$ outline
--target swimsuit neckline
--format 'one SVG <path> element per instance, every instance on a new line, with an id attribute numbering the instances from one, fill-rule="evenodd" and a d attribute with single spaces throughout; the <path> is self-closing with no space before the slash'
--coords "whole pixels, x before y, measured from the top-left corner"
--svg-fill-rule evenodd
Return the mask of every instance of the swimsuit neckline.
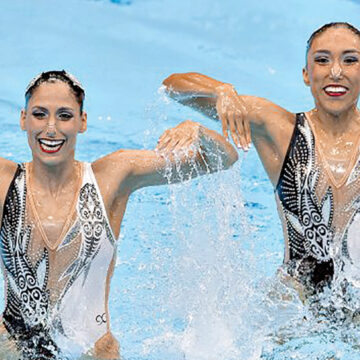
<path id="1" fill-rule="evenodd" d="M 43 227 L 36 207 L 35 202 L 31 189 L 29 178 L 29 163 L 25 163 L 25 172 L 27 188 L 27 192 L 29 196 L 29 200 L 30 206 L 34 215 L 37 226 L 44 241 L 47 246 L 50 250 L 56 250 L 62 242 L 65 236 L 69 229 L 71 229 L 74 224 L 74 222 L 71 226 L 71 220 L 76 209 L 77 201 L 80 191 L 83 180 L 83 172 L 84 174 L 83 164 L 79 161 L 80 174 L 76 191 L 71 208 L 67 217 L 63 225 L 62 229 L 58 238 L 55 242 L 50 241 Z"/>
<path id="2" fill-rule="evenodd" d="M 340 188 L 345 184 L 349 178 L 353 169 L 356 164 L 358 160 L 359 154 L 360 136 L 359 136 L 355 145 L 355 148 L 351 155 L 350 159 L 347 166 L 346 165 L 346 170 L 342 177 L 338 181 L 335 177 L 320 145 L 317 141 L 317 135 L 315 131 L 314 126 L 309 116 L 305 113 L 303 113 L 305 119 L 308 123 L 313 134 L 315 147 L 323 164 L 325 171 L 328 176 L 330 181 L 336 189 Z"/>

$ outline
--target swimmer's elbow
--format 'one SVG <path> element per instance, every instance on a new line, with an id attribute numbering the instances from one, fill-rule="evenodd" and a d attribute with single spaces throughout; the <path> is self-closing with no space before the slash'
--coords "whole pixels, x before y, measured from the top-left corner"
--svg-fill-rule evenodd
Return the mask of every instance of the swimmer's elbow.
<path id="1" fill-rule="evenodd" d="M 239 158 L 237 151 L 231 146 L 231 150 L 230 148 L 223 157 L 222 160 L 222 165 L 223 163 L 222 169 L 225 170 L 229 169 Z"/>
<path id="2" fill-rule="evenodd" d="M 199 74 L 195 73 L 174 73 L 167 77 L 162 83 L 165 88 L 167 95 L 176 100 L 179 98 L 181 100 L 182 98 L 181 93 L 186 93 L 190 90 L 193 78 L 194 78 Z"/>
<path id="3" fill-rule="evenodd" d="M 181 97 L 180 94 L 178 85 L 181 80 L 179 78 L 181 74 L 172 74 L 163 81 L 163 85 L 166 95 L 176 101 L 179 101 Z"/>
<path id="4" fill-rule="evenodd" d="M 232 147 L 228 154 L 227 160 L 224 167 L 226 169 L 230 168 L 233 164 L 237 162 L 239 158 L 238 152 Z"/>
<path id="5" fill-rule="evenodd" d="M 202 153 L 198 158 L 200 164 L 205 174 L 208 173 L 213 173 L 231 168 L 232 166 L 239 158 L 237 151 L 233 148 L 227 151 L 222 151 L 217 154 L 211 154 Z"/>
<path id="6" fill-rule="evenodd" d="M 220 147 L 220 155 L 222 159 L 222 163 L 224 164 L 224 169 L 227 169 L 231 167 L 239 158 L 238 152 L 237 151 L 233 145 L 228 141 L 223 139 L 222 143 L 222 147 Z"/>
<path id="7" fill-rule="evenodd" d="M 174 86 L 177 82 L 180 74 L 178 74 L 174 73 L 167 77 L 162 83 L 165 88 L 165 89 L 168 94 L 171 93 L 174 87 Z"/>
<path id="8" fill-rule="evenodd" d="M 170 88 L 173 81 L 177 74 L 171 74 L 171 75 L 167 77 L 167 78 L 163 80 L 162 84 L 164 85 L 166 89 L 169 89 Z"/>

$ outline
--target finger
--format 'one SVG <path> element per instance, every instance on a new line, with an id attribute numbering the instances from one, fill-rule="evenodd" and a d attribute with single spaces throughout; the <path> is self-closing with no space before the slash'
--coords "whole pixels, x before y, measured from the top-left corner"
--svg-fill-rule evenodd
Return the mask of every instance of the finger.
<path id="1" fill-rule="evenodd" d="M 216 103 L 216 107 L 217 115 L 222 125 L 222 132 L 224 137 L 228 139 L 228 131 L 227 120 L 224 113 L 223 114 L 222 105 L 222 100 L 220 97 Z"/>
<path id="2" fill-rule="evenodd" d="M 228 123 L 227 118 L 226 116 L 222 116 L 221 118 L 222 130 L 223 136 L 228 140 L 229 140 L 228 127 L 229 126 Z"/>
<path id="3" fill-rule="evenodd" d="M 241 120 L 237 125 L 237 131 L 239 139 L 239 141 L 243 150 L 246 151 L 248 151 L 247 141 L 246 140 L 244 128 L 243 123 Z"/>
<path id="4" fill-rule="evenodd" d="M 168 136 L 169 136 L 170 132 L 171 132 L 169 128 L 168 130 L 165 130 L 162 134 L 159 139 L 160 140 Z"/>
<path id="5" fill-rule="evenodd" d="M 168 152 L 172 153 L 178 144 L 180 139 L 178 138 L 172 138 L 171 140 L 166 146 L 164 150 L 167 152 Z"/>
<path id="6" fill-rule="evenodd" d="M 163 140 L 159 141 L 156 148 L 158 151 L 162 151 L 168 144 L 171 140 L 171 138 L 164 138 Z"/>
<path id="7" fill-rule="evenodd" d="M 237 133 L 235 121 L 234 114 L 233 112 L 230 112 L 228 115 L 230 132 L 232 139 L 234 143 L 238 148 L 239 146 L 240 148 L 241 144 L 239 141 L 238 135 Z"/>
<path id="8" fill-rule="evenodd" d="M 244 118 L 243 119 L 245 132 L 245 136 L 247 143 L 249 149 L 251 145 L 251 129 L 249 121 L 248 121 Z"/>
<path id="9" fill-rule="evenodd" d="M 241 97 L 237 96 L 237 108 L 241 119 L 242 120 L 238 122 L 242 125 L 239 128 L 242 132 L 243 141 L 246 143 L 247 148 L 249 148 L 251 143 L 251 131 L 250 124 L 247 118 L 247 110 L 244 103 L 240 98 Z"/>
<path id="10" fill-rule="evenodd" d="M 194 154 L 194 152 L 196 153 L 199 149 L 200 148 L 199 143 L 196 139 L 188 139 L 188 140 L 183 146 L 183 150 L 186 155 L 187 156 L 192 157 L 191 153 L 192 154 Z"/>
<path id="11" fill-rule="evenodd" d="M 228 140 L 229 140 L 229 124 L 228 117 L 226 113 L 219 113 L 219 118 L 221 122 L 222 126 L 222 132 L 224 137 Z"/>
<path id="12" fill-rule="evenodd" d="M 175 152 L 181 151 L 182 149 L 186 148 L 186 146 L 189 142 L 188 138 L 182 138 L 176 145 L 173 150 Z"/>
<path id="13" fill-rule="evenodd" d="M 159 138 L 157 142 L 159 143 L 157 144 L 162 143 L 171 136 L 168 135 L 170 135 L 170 131 L 168 130 L 166 130 Z"/>
<path id="14" fill-rule="evenodd" d="M 238 110 L 235 114 L 234 119 L 235 131 L 238 138 L 239 143 L 241 148 L 246 151 L 247 150 L 247 146 L 246 140 L 244 136 L 244 132 L 242 118 L 241 114 Z"/>
<path id="15" fill-rule="evenodd" d="M 243 120 L 243 118 L 238 118 L 238 120 L 236 124 L 237 129 L 237 132 L 241 146 L 242 147 L 244 151 L 248 151 L 248 144 L 246 139 L 245 130 L 245 124 Z"/>

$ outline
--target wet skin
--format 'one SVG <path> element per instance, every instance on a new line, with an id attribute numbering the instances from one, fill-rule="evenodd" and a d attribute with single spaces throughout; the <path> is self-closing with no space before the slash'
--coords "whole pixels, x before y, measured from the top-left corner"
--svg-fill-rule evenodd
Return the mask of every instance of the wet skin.
<path id="1" fill-rule="evenodd" d="M 302 72 L 305 84 L 309 86 L 315 101 L 316 108 L 309 113 L 314 127 L 317 141 L 329 165 L 334 171 L 334 175 L 341 179 L 342 175 L 346 175 L 346 171 L 351 164 L 352 155 L 356 149 L 358 143 L 360 128 L 360 115 L 357 106 L 360 89 L 360 38 L 351 31 L 344 28 L 331 28 L 315 38 L 307 57 L 307 65 Z M 336 175 L 336 168 L 339 173 Z"/>
<path id="2" fill-rule="evenodd" d="M 253 96 L 239 95 L 231 84 L 227 84 L 198 73 L 172 74 L 163 82 L 170 96 L 176 100 L 186 105 L 191 106 L 208 116 L 219 119 L 222 123 L 224 134 L 232 138 L 235 144 L 241 148 L 247 149 L 250 141 L 250 134 L 265 169 L 273 185 L 276 185 L 295 124 L 295 115 L 266 99 Z M 328 29 L 315 38 L 308 54 L 308 64 L 303 70 L 303 78 L 306 85 L 310 87 L 314 98 L 315 108 L 307 113 L 308 118 L 317 125 L 319 139 L 324 148 L 331 147 L 342 136 L 341 144 L 354 144 L 354 137 L 360 129 L 359 112 L 356 106 L 360 90 L 360 67 L 359 63 L 360 49 L 360 38 L 350 30 L 342 27 Z M 334 87 L 325 88 L 330 85 L 344 87 L 345 92 Z M 341 157 L 344 150 L 340 147 L 335 152 Z"/>
<path id="3" fill-rule="evenodd" d="M 81 114 L 79 105 L 67 84 L 57 81 L 53 83 L 43 83 L 38 87 L 29 101 L 27 108 L 21 112 L 20 124 L 22 129 L 27 132 L 28 142 L 32 152 L 33 160 L 30 164 L 33 191 L 37 194 L 40 209 L 56 218 L 59 210 L 57 205 L 49 209 L 50 204 L 63 203 L 70 203 L 74 200 L 70 195 L 74 194 L 78 176 L 78 162 L 74 159 L 77 134 L 85 132 L 87 125 L 87 116 L 85 112 Z M 92 165 L 96 177 L 101 191 L 114 233 L 118 235 L 128 196 L 139 187 L 162 184 L 168 182 L 161 173 L 161 168 L 166 167 L 165 154 L 169 155 L 174 148 L 181 151 L 181 147 L 187 147 L 205 137 L 213 140 L 224 148 L 225 167 L 230 166 L 237 158 L 236 151 L 221 136 L 210 130 L 204 128 L 197 123 L 186 121 L 177 127 L 165 133 L 161 138 L 158 145 L 161 149 L 161 154 L 154 150 L 119 150 L 96 161 Z M 15 164 L 5 159 L 0 159 L 0 168 L 3 174 L 0 186 L 0 205 L 3 205 L 7 189 L 16 168 Z M 51 150 L 40 142 L 47 142 L 52 140 L 62 142 L 60 146 L 52 146 Z M 188 166 L 184 160 L 184 171 L 188 171 Z M 68 199 L 64 199 L 65 194 L 70 194 Z"/>
<path id="4" fill-rule="evenodd" d="M 20 122 L 22 130 L 26 131 L 28 136 L 28 142 L 32 152 L 33 161 L 49 166 L 59 166 L 74 158 L 75 149 L 77 134 L 82 133 L 86 130 L 87 122 L 87 116 L 86 112 L 80 113 L 79 105 L 75 98 L 69 91 L 68 85 L 60 82 L 56 84 L 44 83 L 38 88 L 30 99 L 26 111 L 22 110 Z M 41 141 L 50 141 L 63 141 L 62 145 L 56 147 L 52 146 L 52 150 L 47 150 L 42 146 Z"/>
<path id="5" fill-rule="evenodd" d="M 26 131 L 33 158 L 29 165 L 29 181 L 27 185 L 32 194 L 42 227 L 50 243 L 55 244 L 65 225 L 75 201 L 81 178 L 80 163 L 74 159 L 77 135 L 86 131 L 87 123 L 87 114 L 80 112 L 80 106 L 68 85 L 60 81 L 50 83 L 43 83 L 36 89 L 28 102 L 27 108 L 21 111 L 20 124 L 22 130 Z M 174 172 L 171 181 L 176 182 L 183 179 L 176 170 L 178 164 L 184 178 L 218 170 L 218 155 L 225 169 L 230 166 L 238 159 L 237 152 L 222 136 L 191 121 L 185 121 L 174 128 L 166 131 L 159 140 L 157 150 L 120 150 L 103 157 L 91 164 L 102 196 L 111 227 L 117 238 L 129 196 L 135 190 L 145 186 L 165 184 L 169 181 L 164 175 L 164 170 L 170 166 Z M 18 165 L 13 162 L 0 157 L 0 217 L 2 213 L 6 195 Z M 95 353 L 98 358 L 110 359 L 117 357 L 117 344 L 111 336 L 100 347 L 95 346 Z M 196 148 L 192 150 L 199 172 L 191 171 L 193 166 L 184 154 L 191 146 Z M 175 164 L 175 152 L 179 155 L 180 163 Z M 200 157 L 200 150 L 206 154 Z M 0 334 L 2 329 L 0 324 Z"/>
<path id="6" fill-rule="evenodd" d="M 325 116 L 337 118 L 345 118 L 349 116 L 357 115 L 357 111 L 356 107 L 360 90 L 360 37 L 356 35 L 350 30 L 343 28 L 330 28 L 322 34 L 315 38 L 307 57 L 307 65 L 303 71 L 303 75 L 305 84 L 310 87 L 318 112 Z M 343 87 L 345 91 L 336 93 L 326 91 L 329 85 L 333 85 L 337 87 Z"/>
<path id="7" fill-rule="evenodd" d="M 331 169 L 336 180 L 345 176 L 351 169 L 358 147 L 360 135 L 360 116 L 357 106 L 360 89 L 360 37 L 345 27 L 328 28 L 315 38 L 308 53 L 307 64 L 303 70 L 303 80 L 310 88 L 314 98 L 315 107 L 305 115 L 313 126 L 316 142 L 324 155 L 324 165 Z M 266 99 L 253 96 L 239 95 L 231 84 L 224 83 L 199 73 L 170 74 L 163 82 L 169 95 L 178 102 L 192 107 L 207 116 L 221 121 L 224 133 L 240 148 L 247 149 L 250 142 L 250 135 L 265 169 L 274 187 L 276 187 L 294 128 L 296 115 Z M 288 244 L 285 240 L 285 263 L 289 258 Z"/>

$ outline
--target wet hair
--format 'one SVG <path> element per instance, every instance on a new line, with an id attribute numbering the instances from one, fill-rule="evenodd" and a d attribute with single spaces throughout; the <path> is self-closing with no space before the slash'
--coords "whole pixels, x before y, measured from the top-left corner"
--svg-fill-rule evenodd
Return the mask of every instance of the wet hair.
<path id="1" fill-rule="evenodd" d="M 83 107 L 85 98 L 85 91 L 83 87 L 79 81 L 71 74 L 63 70 L 50 70 L 52 71 L 43 72 L 37 76 L 30 82 L 25 91 L 25 108 L 27 108 L 29 100 L 34 93 L 37 88 L 43 83 L 53 83 L 56 81 L 60 81 L 67 84 L 75 97 L 80 107 L 80 113 L 84 112 L 83 111 Z"/>
<path id="2" fill-rule="evenodd" d="M 307 56 L 310 49 L 316 37 L 325 32 L 327 29 L 332 28 L 344 28 L 348 29 L 358 36 L 359 36 L 360 39 L 360 30 L 351 24 L 346 22 L 332 22 L 326 24 L 322 26 L 311 34 L 311 35 L 307 42 L 306 53 L 306 66 L 307 64 Z"/>

